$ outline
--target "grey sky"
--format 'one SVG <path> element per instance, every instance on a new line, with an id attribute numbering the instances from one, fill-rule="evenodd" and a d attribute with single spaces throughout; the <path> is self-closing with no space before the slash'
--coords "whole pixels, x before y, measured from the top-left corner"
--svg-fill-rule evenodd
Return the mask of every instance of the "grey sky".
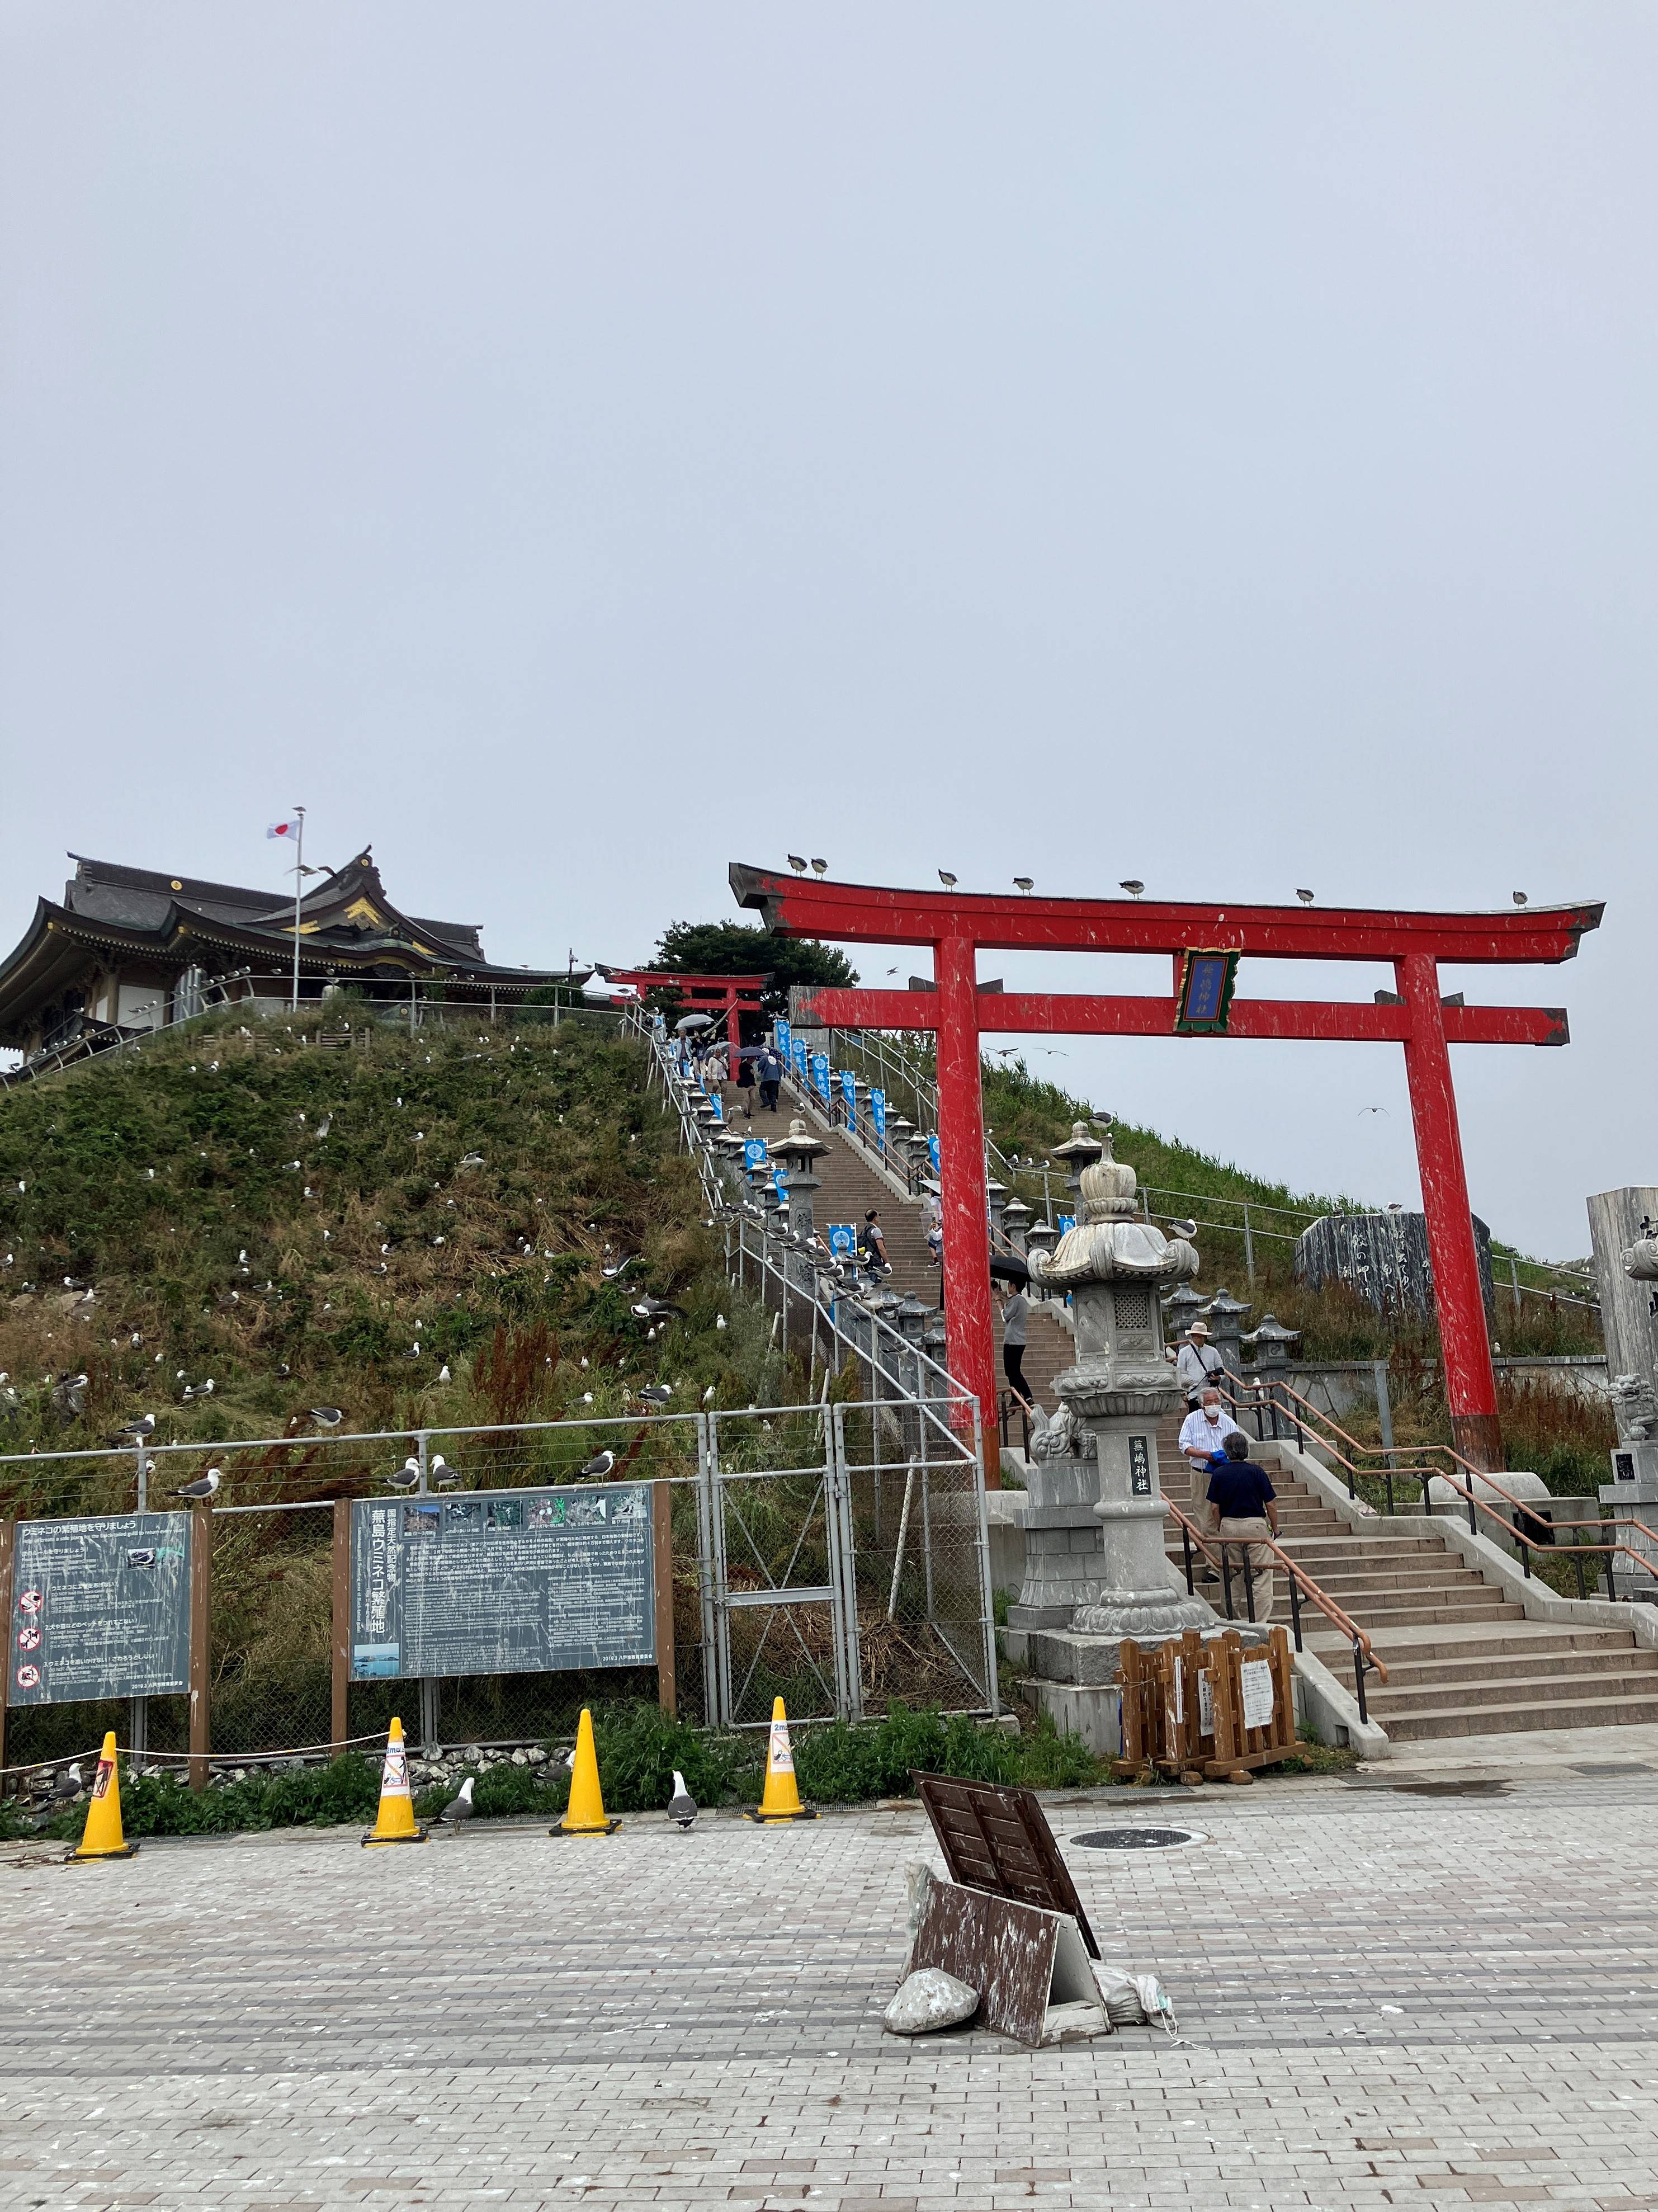
<path id="1" fill-rule="evenodd" d="M 1604 894 L 1608 922 L 1564 970 L 1448 979 L 1471 994 L 1570 1005 L 1571 1049 L 1456 1055 L 1473 1201 L 1499 1230 L 1560 1255 L 1585 1249 L 1584 1193 L 1655 1176 L 1650 995 L 1658 16 L 1639 5 L 763 6 L 104 5 L 3 0 L 0 67 L 5 944 L 66 873 L 65 848 L 241 881 L 276 880 L 265 820 L 303 800 L 315 857 L 339 862 L 371 839 L 393 890 L 425 910 L 483 923 L 495 957 L 639 957 L 669 919 L 726 914 L 726 862 L 817 852 L 847 877 L 1100 890 L 1133 873 L 1160 891 L 1461 906 Z M 1295 1184 L 1413 1199 L 1410 1121 L 1396 1049 L 1066 1041 L 1037 1071 Z M 1041 969 L 1060 987 L 1101 988 L 1102 961 Z"/>

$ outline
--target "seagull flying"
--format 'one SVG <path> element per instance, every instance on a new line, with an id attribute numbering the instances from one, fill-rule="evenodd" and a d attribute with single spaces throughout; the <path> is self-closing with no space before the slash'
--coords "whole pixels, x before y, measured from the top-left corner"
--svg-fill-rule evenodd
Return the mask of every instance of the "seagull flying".
<path id="1" fill-rule="evenodd" d="M 417 1459 L 409 1456 L 401 1468 L 392 1473 L 386 1478 L 390 1486 L 398 1490 L 412 1489 L 419 1481 L 421 1471 Z"/>
<path id="2" fill-rule="evenodd" d="M 598 1479 L 607 1476 L 616 1466 L 616 1455 L 613 1450 L 606 1449 L 602 1450 L 582 1467 L 579 1472 L 582 1476 Z"/>
<path id="3" fill-rule="evenodd" d="M 807 860 L 804 857 L 791 854 L 786 856 L 791 868 L 796 874 L 804 874 L 807 867 Z"/>
<path id="4" fill-rule="evenodd" d="M 1380 1106 L 1371 1106 L 1359 1109 L 1356 1118 L 1361 1118 L 1365 1115 L 1388 1115 L 1388 1109 Z"/>
<path id="5" fill-rule="evenodd" d="M 698 1807 L 687 1789 L 682 1773 L 677 1770 L 673 1771 L 673 1792 L 667 1811 L 667 1818 L 683 1832 L 689 1832 L 697 1818 Z"/>
<path id="6" fill-rule="evenodd" d="M 182 1486 L 177 1494 L 179 1498 L 200 1500 L 204 1500 L 214 1497 L 221 1485 L 222 1478 L 221 1469 L 210 1467 L 205 1474 L 190 1484 Z"/>
<path id="7" fill-rule="evenodd" d="M 469 1776 L 462 1783 L 459 1795 L 445 1807 L 438 1816 L 440 1822 L 457 1828 L 474 1815 L 475 1808 L 472 1800 L 474 1778 Z"/>

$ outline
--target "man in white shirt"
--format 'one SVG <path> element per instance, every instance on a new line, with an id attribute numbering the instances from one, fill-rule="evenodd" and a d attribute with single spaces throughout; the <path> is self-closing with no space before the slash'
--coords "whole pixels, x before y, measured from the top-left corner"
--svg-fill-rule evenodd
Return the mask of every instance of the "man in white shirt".
<path id="1" fill-rule="evenodd" d="M 1175 1375 L 1184 1392 L 1188 1412 L 1196 1408 L 1202 1391 L 1216 1382 L 1225 1368 L 1221 1352 L 1208 1345 L 1208 1325 L 1200 1320 L 1193 1322 L 1175 1358 Z"/>
<path id="2" fill-rule="evenodd" d="M 1179 1432 L 1179 1449 L 1193 1468 L 1207 1473 L 1212 1455 L 1224 1452 L 1227 1435 L 1242 1432 L 1235 1420 L 1225 1412 L 1218 1390 L 1210 1387 L 1202 1392 L 1198 1407 L 1187 1416 Z"/>

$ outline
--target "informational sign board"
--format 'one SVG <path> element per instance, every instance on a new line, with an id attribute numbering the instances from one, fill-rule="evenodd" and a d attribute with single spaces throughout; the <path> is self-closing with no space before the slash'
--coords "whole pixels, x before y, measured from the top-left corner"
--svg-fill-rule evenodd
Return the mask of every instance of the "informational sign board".
<path id="1" fill-rule="evenodd" d="M 189 1688 L 189 1581 L 191 1515 L 177 1512 L 24 1522 L 16 1524 L 8 1656 L 8 1703 L 19 1707 L 86 1700 L 178 1693 Z"/>
<path id="2" fill-rule="evenodd" d="M 1131 1495 L 1149 1497 L 1152 1495 L 1152 1480 L 1149 1440 L 1145 1435 L 1133 1435 L 1128 1439 L 1130 1456 Z"/>
<path id="3" fill-rule="evenodd" d="M 641 1666 L 656 1664 L 653 1536 L 649 1484 L 606 1485 L 360 1501 L 353 1506 L 350 1559 L 352 1679 L 365 1680 Z"/>
<path id="4" fill-rule="evenodd" d="M 1188 950 L 1182 957 L 1182 969 L 1176 997 L 1175 1031 L 1181 1034 L 1224 1034 L 1227 1029 L 1239 957 L 1237 951 Z"/>

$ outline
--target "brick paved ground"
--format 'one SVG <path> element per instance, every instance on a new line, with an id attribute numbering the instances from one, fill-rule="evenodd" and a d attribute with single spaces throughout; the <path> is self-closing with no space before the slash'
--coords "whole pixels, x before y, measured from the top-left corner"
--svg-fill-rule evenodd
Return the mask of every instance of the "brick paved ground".
<path id="1" fill-rule="evenodd" d="M 1405 1796 L 1377 1784 L 1287 1781 L 1160 1803 L 1128 1793 L 1053 1809 L 1062 1839 L 1107 1820 L 1186 1818 L 1211 1840 L 1172 1855 L 1068 1854 L 1108 1954 L 1161 1972 L 1180 2003 L 1183 2046 L 1140 2029 L 1089 2046 L 1031 2054 L 981 2032 L 903 2045 L 878 2032 L 902 1953 L 902 1864 L 930 1851 L 920 1816 L 865 1813 L 770 1833 L 720 1819 L 685 1838 L 637 1820 L 607 1843 L 483 1828 L 418 1849 L 366 1855 L 341 1833 L 152 1844 L 124 1866 L 0 1865 L 0 2207 L 228 2208 L 669 2206 L 981 2212 L 1000 2207 L 1455 2206 L 1658 2207 L 1658 1889 L 1652 1879 L 1658 1771 L 1596 1778 L 1563 1771 L 1522 1778 L 1502 1798 Z"/>

